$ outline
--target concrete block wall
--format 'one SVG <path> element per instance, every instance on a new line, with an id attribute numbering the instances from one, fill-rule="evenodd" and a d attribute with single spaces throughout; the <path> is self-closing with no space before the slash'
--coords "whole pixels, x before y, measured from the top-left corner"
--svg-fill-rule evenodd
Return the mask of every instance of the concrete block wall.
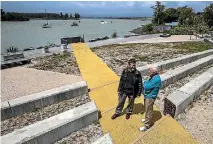
<path id="1" fill-rule="evenodd" d="M 86 94 L 88 92 L 88 88 L 86 82 L 84 81 L 80 82 L 78 82 L 73 84 L 49 90 L 34 94 L 29 95 L 3 102 L 1 105 L 1 121 L 15 116 L 19 116 L 22 115 L 27 112 L 33 111 L 37 109 L 45 107 L 52 104 L 57 103 L 61 101 L 70 99 L 80 95 Z"/>
<path id="2" fill-rule="evenodd" d="M 179 89 L 170 95 L 165 99 L 164 106 L 164 114 L 169 114 L 173 117 L 176 117 L 187 108 L 190 103 L 204 92 L 207 88 L 213 84 L 213 67 L 212 67 L 202 74 L 189 82 Z"/>
<path id="3" fill-rule="evenodd" d="M 86 126 L 89 125 L 98 120 L 98 110 L 93 100 L 92 102 L 90 102 L 65 112 L 52 117 L 36 123 L 18 130 L 13 131 L 13 132 L 8 134 L 1 137 L 1 142 L 4 144 L 19 144 L 23 143 L 30 144 L 50 144 L 63 138 L 67 136 L 73 132 Z"/>
<path id="4" fill-rule="evenodd" d="M 212 40 L 208 38 L 204 38 L 204 42 L 206 42 L 213 45 L 213 40 Z"/>
<path id="5" fill-rule="evenodd" d="M 213 63 L 213 55 L 209 55 L 211 56 L 208 56 L 204 58 L 198 60 L 188 64 L 181 67 L 179 67 L 173 70 L 171 70 L 161 75 L 162 82 L 162 86 L 163 88 L 185 77 L 190 74 L 191 74 L 200 69 L 204 67 Z"/>
<path id="6" fill-rule="evenodd" d="M 213 54 L 213 49 L 209 49 L 211 50 L 207 50 L 202 52 L 195 53 L 190 55 L 187 55 L 180 57 L 172 59 L 171 59 L 164 61 L 156 63 L 154 64 L 158 66 L 158 70 L 160 71 L 166 69 L 167 69 L 183 64 L 189 63 L 199 59 L 203 58 L 212 54 Z M 149 75 L 148 66 L 150 65 L 146 65 L 146 66 L 136 68 L 141 72 L 141 75 L 146 76 L 144 75 Z"/>

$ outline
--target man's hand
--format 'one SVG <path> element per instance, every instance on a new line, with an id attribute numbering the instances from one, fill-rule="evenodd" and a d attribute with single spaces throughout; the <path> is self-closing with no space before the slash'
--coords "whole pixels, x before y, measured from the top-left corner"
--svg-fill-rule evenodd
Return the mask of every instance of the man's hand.
<path id="1" fill-rule="evenodd" d="M 141 97 L 139 96 L 141 95 L 137 95 L 137 98 Z"/>

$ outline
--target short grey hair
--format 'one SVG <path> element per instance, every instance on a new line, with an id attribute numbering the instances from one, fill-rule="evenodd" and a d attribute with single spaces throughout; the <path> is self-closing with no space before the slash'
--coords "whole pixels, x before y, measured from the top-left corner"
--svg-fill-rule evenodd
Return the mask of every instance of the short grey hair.
<path id="1" fill-rule="evenodd" d="M 148 68 L 151 69 L 152 69 L 153 72 L 158 72 L 158 65 L 154 64 L 148 65 Z"/>

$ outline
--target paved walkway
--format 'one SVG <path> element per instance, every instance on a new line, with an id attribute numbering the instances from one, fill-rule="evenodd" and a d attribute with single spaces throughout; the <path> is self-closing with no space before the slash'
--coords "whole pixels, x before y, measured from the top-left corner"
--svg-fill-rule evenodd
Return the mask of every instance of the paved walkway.
<path id="1" fill-rule="evenodd" d="M 160 36 L 160 34 L 149 34 L 145 35 L 133 36 L 132 37 L 124 38 L 118 38 L 105 40 L 101 41 L 91 42 L 87 42 L 88 46 L 91 48 L 105 45 L 118 44 L 128 42 L 142 40 L 144 40 L 152 38 L 156 38 Z"/>
<path id="2" fill-rule="evenodd" d="M 69 75 L 55 72 L 39 70 L 34 69 L 30 68 L 18 67 L 14 67 L 16 68 L 13 68 L 1 70 L 1 101 L 4 101 L 35 93 L 55 88 L 62 86 L 71 84 L 77 82 L 82 81 L 82 78 L 79 76 Z"/>
<path id="3" fill-rule="evenodd" d="M 111 120 L 111 116 L 113 115 L 118 99 L 117 92 L 119 77 L 96 55 L 91 51 L 87 44 L 81 43 L 76 44 L 71 44 L 83 79 L 87 81 L 88 87 L 92 90 L 89 94 L 90 98 L 95 101 L 97 107 L 100 111 L 100 123 L 105 134 L 106 133 L 110 133 L 112 137 L 115 144 L 143 143 L 146 144 L 184 144 L 182 143 L 192 144 L 197 143 L 185 129 L 177 122 L 169 116 L 162 116 L 159 110 L 155 105 L 154 109 L 154 116 L 153 120 L 155 123 L 153 127 L 148 131 L 142 134 L 139 130 L 139 127 L 142 126 L 141 119 L 144 118 L 143 97 L 136 99 L 133 114 L 129 120 L 125 120 L 125 114 L 123 114 L 115 120 Z"/>
<path id="4" fill-rule="evenodd" d="M 193 35 L 189 36 L 191 35 L 173 35 L 170 37 L 164 37 L 166 38 L 160 37 L 154 37 L 147 39 L 136 40 L 127 42 L 123 42 L 119 44 L 123 44 L 136 43 L 163 43 L 170 42 L 168 43 L 175 42 L 183 42 L 198 41 L 203 41 L 203 40 Z M 190 38 L 191 36 L 191 40 Z"/>

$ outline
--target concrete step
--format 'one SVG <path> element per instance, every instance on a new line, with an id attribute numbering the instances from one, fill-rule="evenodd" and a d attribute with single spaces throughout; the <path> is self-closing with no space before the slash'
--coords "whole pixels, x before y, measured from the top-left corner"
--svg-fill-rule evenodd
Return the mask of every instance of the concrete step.
<path id="1" fill-rule="evenodd" d="M 88 92 L 88 88 L 86 82 L 84 81 L 80 82 L 78 82 L 71 85 L 69 85 L 41 92 L 38 93 L 25 96 L 14 99 L 1 103 L 1 121 L 15 116 L 19 116 L 22 115 L 27 112 L 33 111 L 37 109 L 45 107 L 52 104 L 57 103 L 61 101 L 70 99 L 80 95 L 86 94 Z"/>
<path id="2" fill-rule="evenodd" d="M 162 86 L 163 88 L 183 78 L 190 74 L 191 74 L 200 69 L 204 67 L 213 63 L 213 55 L 209 55 L 211 56 L 208 56 L 193 62 L 183 66 L 177 68 L 172 70 L 170 70 L 165 73 L 161 75 L 162 82 Z"/>
<path id="3" fill-rule="evenodd" d="M 190 55 L 185 55 L 181 57 L 176 58 L 167 60 L 166 61 L 162 61 L 154 64 L 156 65 L 157 67 L 158 65 L 158 70 L 161 71 L 167 69 L 171 69 L 169 68 L 175 67 L 182 64 L 186 64 L 194 61 L 205 57 L 213 54 L 213 49 L 209 49 L 211 50 L 207 50 L 202 52 L 195 53 Z M 147 65 L 145 66 L 139 67 L 137 68 L 141 73 L 142 76 L 149 75 L 149 73 L 148 69 L 149 65 Z"/>
<path id="4" fill-rule="evenodd" d="M 165 99 L 164 106 L 164 112 L 165 114 L 169 114 L 173 117 L 176 117 L 187 108 L 189 104 L 208 88 L 210 86 L 213 84 L 213 67 L 212 67 L 196 78 L 192 80 L 176 91 L 170 95 Z"/>
<path id="5" fill-rule="evenodd" d="M 94 142 L 91 144 L 113 144 L 112 139 L 109 133 L 106 134 L 100 138 L 98 139 Z"/>
<path id="6" fill-rule="evenodd" d="M 206 42 L 212 45 L 213 45 L 213 40 L 210 38 L 204 38 L 204 42 Z"/>
<path id="7" fill-rule="evenodd" d="M 93 101 L 86 104 L 85 104 L 73 109 L 57 115 L 44 120 L 18 130 L 16 130 L 13 132 L 8 134 L 1 137 L 1 140 L 3 144 L 15 144 L 19 143 L 40 144 L 49 144 L 61 139 L 66 136 L 73 132 L 86 126 L 98 120 L 98 111 L 94 102 Z"/>

